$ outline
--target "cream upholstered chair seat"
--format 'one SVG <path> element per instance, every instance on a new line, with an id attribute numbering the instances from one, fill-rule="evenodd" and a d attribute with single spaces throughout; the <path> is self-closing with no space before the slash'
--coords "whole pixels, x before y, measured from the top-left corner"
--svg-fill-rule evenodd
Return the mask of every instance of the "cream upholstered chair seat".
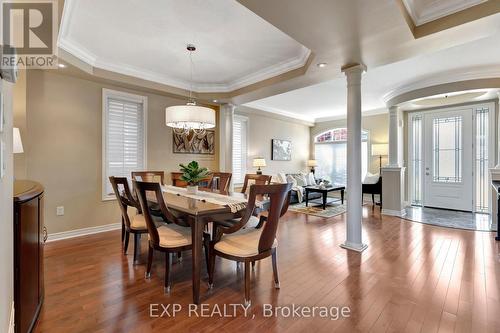
<path id="1" fill-rule="evenodd" d="M 144 216 L 141 214 L 137 214 L 131 218 L 131 229 L 136 230 L 147 230 L 146 222 Z M 162 218 L 156 216 L 152 216 L 153 219 L 156 225 L 158 225 L 163 222 L 164 222 Z"/>
<path id="2" fill-rule="evenodd" d="M 158 233 L 159 237 L 159 246 L 166 248 L 171 248 L 184 246 L 191 245 L 192 241 L 190 228 L 180 226 L 172 223 L 173 224 L 163 225 L 157 228 Z"/>
<path id="3" fill-rule="evenodd" d="M 147 230 L 146 222 L 144 216 L 141 214 L 137 214 L 130 219 L 130 228 L 134 230 Z"/>
<path id="4" fill-rule="evenodd" d="M 217 251 L 230 255 L 241 257 L 248 257 L 253 256 L 259 254 L 259 243 L 261 234 L 263 229 L 246 228 L 244 229 L 240 229 L 239 231 L 232 234 L 224 234 L 219 242 L 216 243 L 214 247 Z M 275 239 L 272 246 L 273 248 L 277 247 L 277 240 Z"/>

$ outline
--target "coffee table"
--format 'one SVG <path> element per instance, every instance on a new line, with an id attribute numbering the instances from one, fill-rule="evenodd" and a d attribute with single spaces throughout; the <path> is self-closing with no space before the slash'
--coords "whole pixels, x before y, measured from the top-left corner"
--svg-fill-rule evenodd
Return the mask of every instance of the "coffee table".
<path id="1" fill-rule="evenodd" d="M 327 187 L 311 186 L 309 186 L 305 187 L 305 195 L 306 207 L 308 206 L 309 200 L 309 193 L 314 193 L 314 192 L 323 194 L 322 195 L 322 206 L 323 210 L 326 209 L 328 192 L 340 191 L 341 193 L 341 202 L 343 205 L 344 201 L 344 196 L 345 186 L 343 185 L 331 185 Z"/>

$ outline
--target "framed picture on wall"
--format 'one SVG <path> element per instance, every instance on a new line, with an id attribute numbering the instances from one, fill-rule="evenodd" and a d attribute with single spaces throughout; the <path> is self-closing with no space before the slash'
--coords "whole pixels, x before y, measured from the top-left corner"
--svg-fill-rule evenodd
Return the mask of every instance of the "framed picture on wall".
<path id="1" fill-rule="evenodd" d="M 291 141 L 285 140 L 276 139 L 272 139 L 272 160 L 277 161 L 290 161 L 291 159 L 292 145 Z"/>
<path id="2" fill-rule="evenodd" d="M 4 129 L 5 121 L 4 111 L 3 100 L 3 96 L 4 95 L 0 94 L 0 133 L 3 133 Z"/>

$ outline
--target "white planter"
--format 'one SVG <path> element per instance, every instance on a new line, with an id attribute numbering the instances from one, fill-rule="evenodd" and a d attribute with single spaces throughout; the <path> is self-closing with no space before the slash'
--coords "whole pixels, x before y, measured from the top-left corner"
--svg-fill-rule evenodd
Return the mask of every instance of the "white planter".
<path id="1" fill-rule="evenodd" d="M 198 186 L 187 186 L 187 193 L 190 194 L 194 195 L 197 194 L 198 188 Z"/>

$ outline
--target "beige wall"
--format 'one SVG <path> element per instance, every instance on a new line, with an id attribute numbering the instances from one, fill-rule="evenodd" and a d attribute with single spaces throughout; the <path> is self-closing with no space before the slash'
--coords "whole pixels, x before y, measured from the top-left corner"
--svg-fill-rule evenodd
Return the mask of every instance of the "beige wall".
<path id="1" fill-rule="evenodd" d="M 12 85 L 0 79 L 0 90 L 4 99 L 5 125 L 3 133 L 0 133 L 1 140 L 5 145 L 5 158 L 6 172 L 4 176 L 0 181 L 0 296 L 0 332 L 8 332 L 9 324 L 13 298 L 13 198 L 13 169 L 12 146 L 12 126 L 13 120 L 12 113 Z"/>
<path id="2" fill-rule="evenodd" d="M 246 116 L 248 120 L 249 131 L 248 136 L 248 150 L 247 173 L 254 173 L 256 169 L 252 165 L 253 158 L 260 156 L 265 157 L 267 166 L 263 170 L 264 174 L 274 175 L 279 172 L 292 173 L 307 171 L 306 162 L 309 157 L 309 144 L 310 138 L 309 127 L 301 122 L 270 114 L 263 115 L 261 111 L 243 107 L 236 108 L 236 114 L 240 114 Z M 292 143 L 292 161 L 271 161 L 271 139 L 279 139 L 290 140 Z"/>
<path id="3" fill-rule="evenodd" d="M 215 156 L 206 157 L 172 154 L 172 131 L 164 125 L 164 111 L 166 106 L 185 103 L 184 100 L 131 90 L 48 71 L 30 71 L 27 76 L 26 132 L 23 138 L 27 163 L 27 178 L 38 181 L 46 187 L 45 221 L 49 234 L 59 232 L 120 222 L 118 207 L 114 201 L 103 202 L 101 198 L 102 178 L 102 87 L 144 95 L 148 97 L 148 169 L 162 170 L 169 172 L 178 170 L 178 164 L 194 159 L 213 170 L 218 170 L 218 151 Z M 56 206 L 65 206 L 65 216 L 56 216 Z"/>
<path id="4" fill-rule="evenodd" d="M 389 119 L 388 114 L 381 114 L 377 115 L 365 116 L 362 119 L 362 129 L 369 131 L 370 144 L 383 143 L 388 143 Z M 313 141 L 315 136 L 327 130 L 347 126 L 347 119 L 338 119 L 340 120 L 335 120 L 316 123 L 316 125 L 311 128 L 311 151 L 313 155 L 314 153 Z M 370 156 L 370 162 L 369 169 L 371 173 L 379 173 L 379 156 Z M 382 166 L 387 165 L 387 155 L 382 160 Z"/>

